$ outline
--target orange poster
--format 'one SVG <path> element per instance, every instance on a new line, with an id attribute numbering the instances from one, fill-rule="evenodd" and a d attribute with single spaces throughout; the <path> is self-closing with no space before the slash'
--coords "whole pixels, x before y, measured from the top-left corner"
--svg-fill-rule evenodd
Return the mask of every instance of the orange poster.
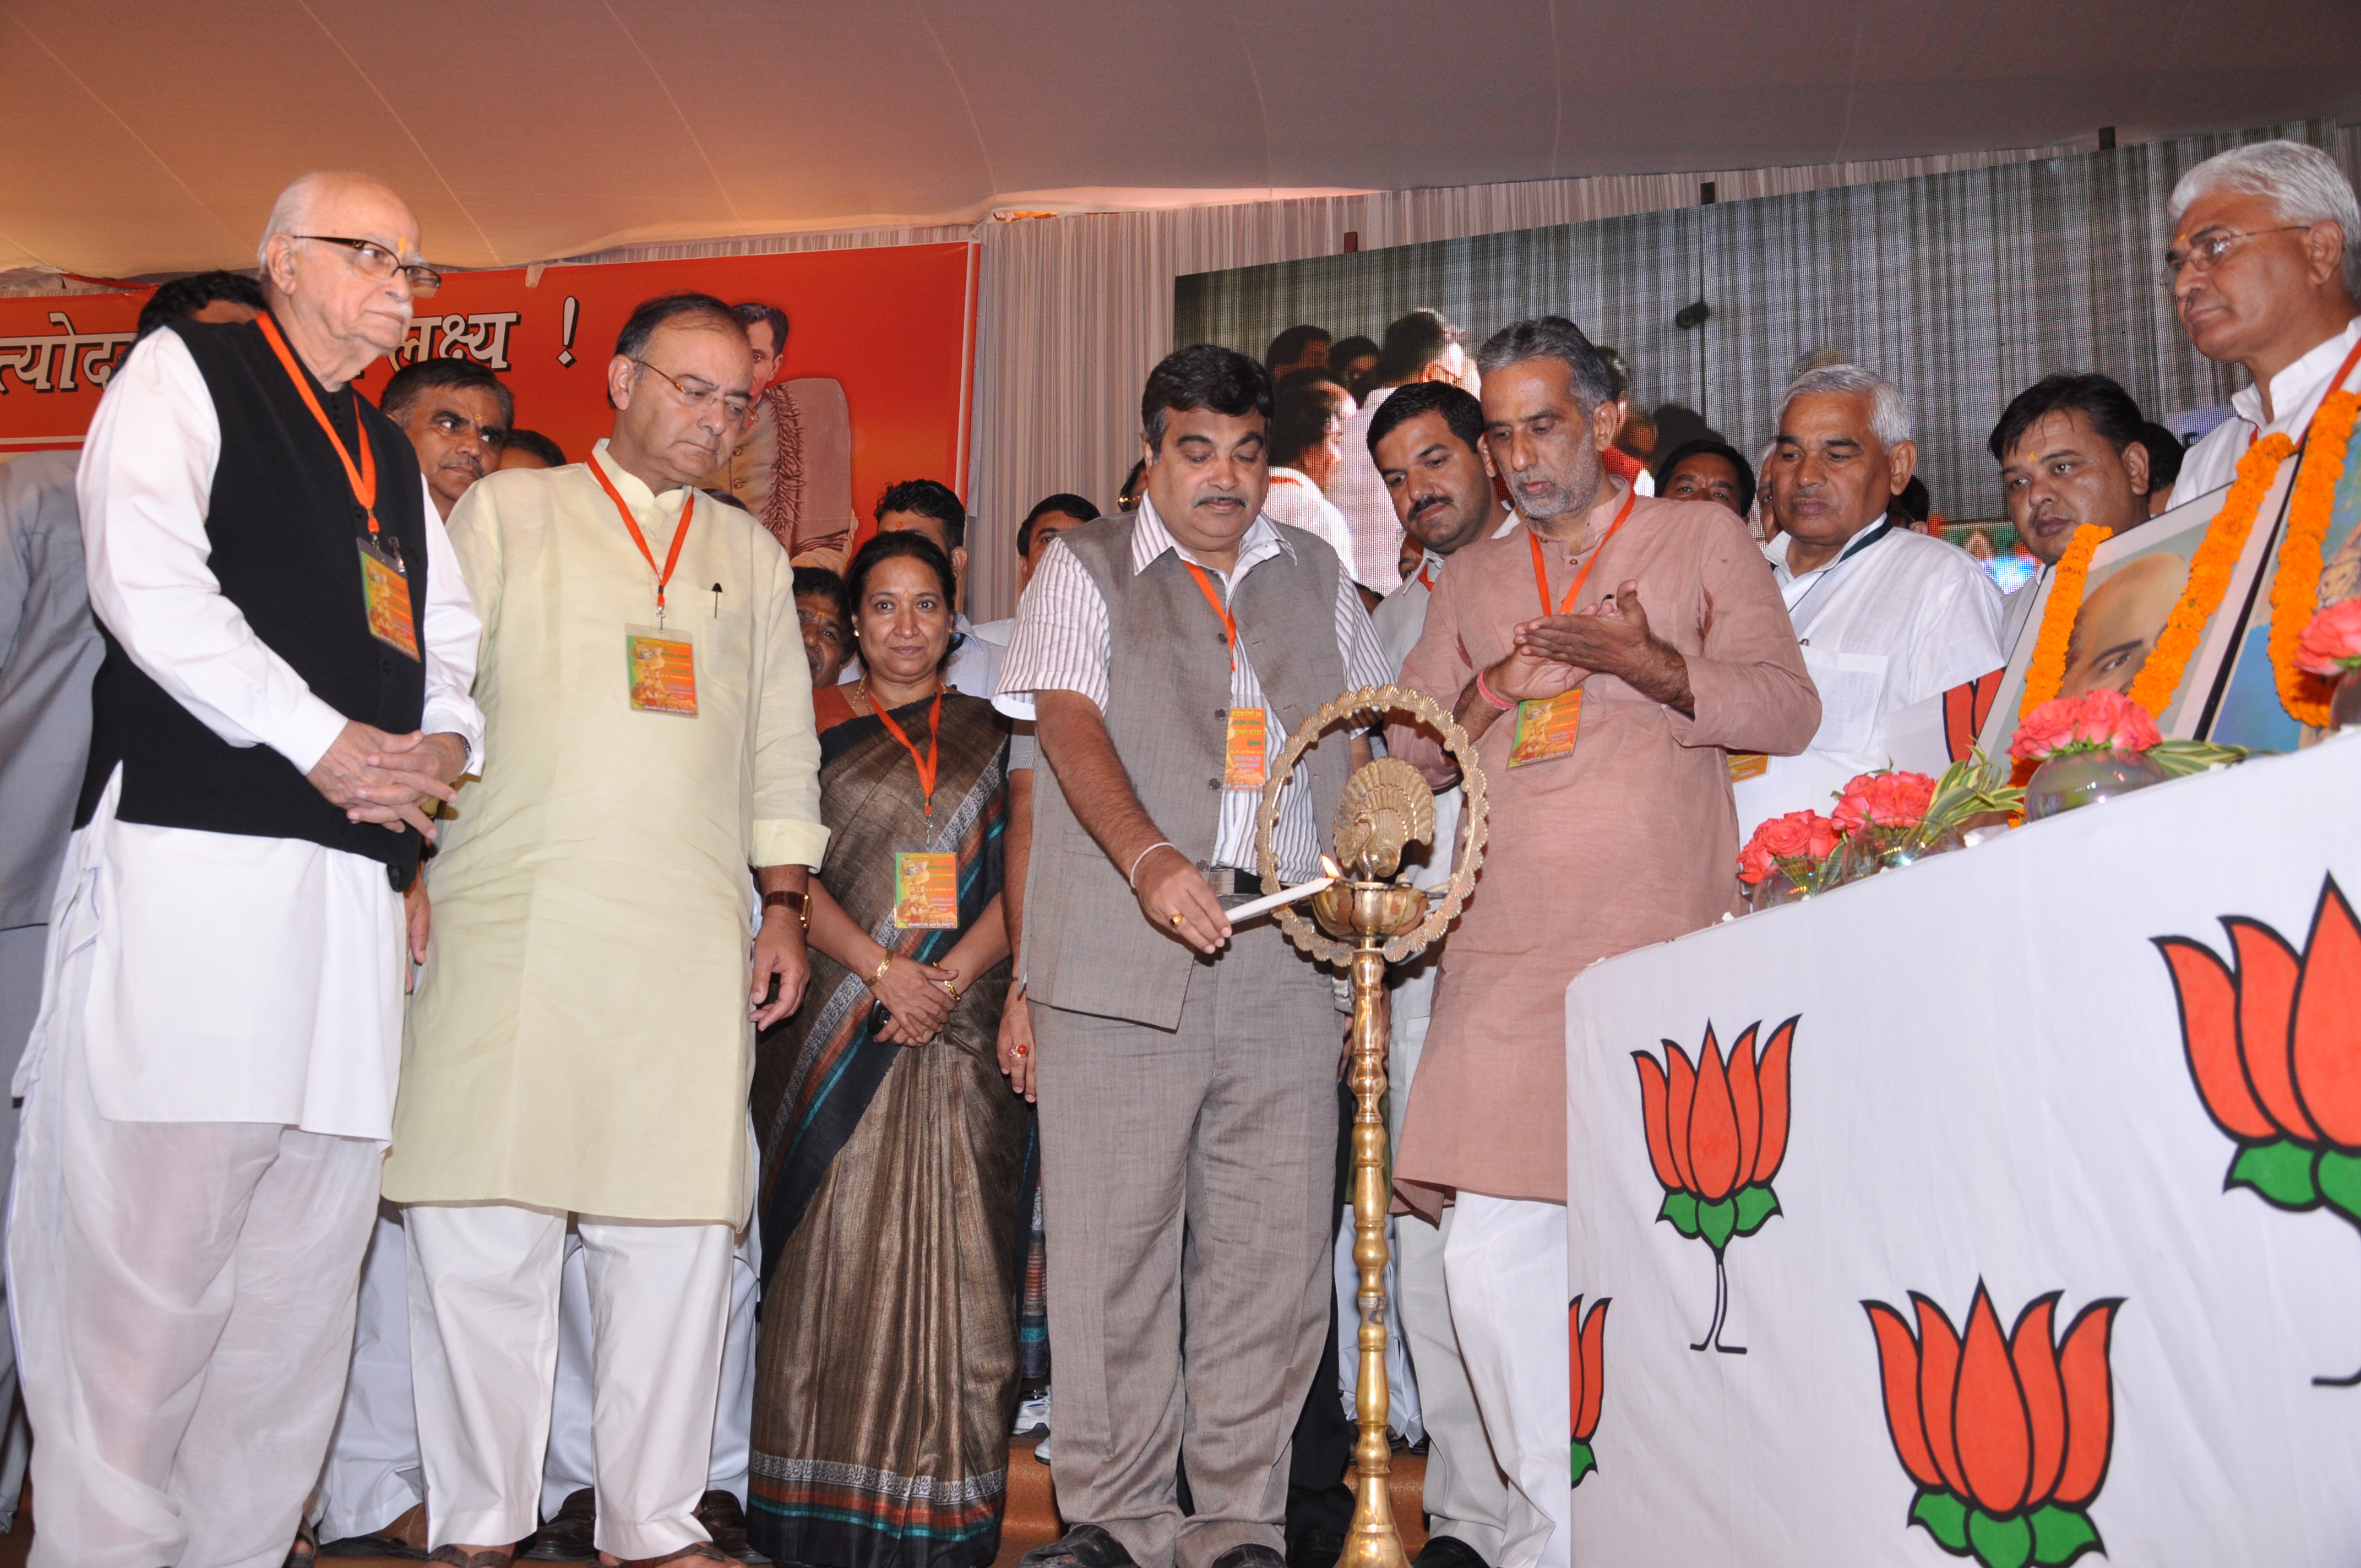
<path id="1" fill-rule="evenodd" d="M 957 243 L 708 259 L 450 272 L 434 298 L 419 301 L 405 356 L 470 356 L 500 373 L 515 396 L 517 425 L 551 436 L 577 462 L 611 425 L 603 378 L 618 331 L 635 304 L 661 294 L 692 291 L 777 305 L 791 318 L 790 336 L 777 381 L 821 390 L 850 422 L 850 503 L 853 521 L 865 529 L 881 490 L 900 478 L 938 477 L 965 494 L 968 400 L 972 382 L 976 247 Z M 128 347 L 144 292 L 0 298 L 0 455 L 79 445 L 109 374 Z M 381 393 L 392 365 L 379 360 L 358 381 L 372 398 Z"/>

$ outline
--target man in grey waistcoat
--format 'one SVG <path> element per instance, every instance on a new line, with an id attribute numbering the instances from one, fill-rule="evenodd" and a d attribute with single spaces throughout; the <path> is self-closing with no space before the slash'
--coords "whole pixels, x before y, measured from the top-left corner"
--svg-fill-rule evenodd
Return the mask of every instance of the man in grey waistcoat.
<path id="1" fill-rule="evenodd" d="M 1265 916 L 1233 931 L 1225 909 L 1257 894 L 1256 817 L 1263 783 L 1293 728 L 1341 692 L 1385 681 L 1386 663 L 1350 578 L 1326 543 L 1262 517 L 1272 384 L 1258 363 L 1202 345 L 1166 357 L 1150 375 L 1142 401 L 1146 487 L 1137 510 L 1069 530 L 1049 549 L 1024 598 L 1000 685 L 1002 709 L 1038 724 L 1023 983 L 1036 1039 L 1049 1300 L 1059 1368 L 1054 1477 L 1067 1535 L 1026 1557 L 1032 1568 L 1281 1568 L 1290 1439 L 1320 1355 L 1327 1321 L 1339 1030 L 1330 982 Z M 1316 875 L 1321 831 L 1366 743 L 1336 731 L 1312 749 L 1281 795 L 1276 859 L 1289 883 Z M 1182 1517 L 1176 1480 L 1185 1467 L 1192 1508 Z"/>

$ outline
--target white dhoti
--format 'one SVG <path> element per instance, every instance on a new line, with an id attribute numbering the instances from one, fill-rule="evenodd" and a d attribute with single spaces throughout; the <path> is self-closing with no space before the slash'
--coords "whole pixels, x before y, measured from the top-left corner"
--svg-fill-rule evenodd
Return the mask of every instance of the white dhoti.
<path id="1" fill-rule="evenodd" d="M 510 1543 L 532 1533 L 537 1525 L 558 1357 L 560 1298 L 567 1227 L 566 1215 L 511 1204 L 407 1206 L 412 1367 L 432 1545 Z M 625 1560 L 656 1557 L 708 1538 L 694 1516 L 707 1485 L 730 1298 L 734 1235 L 727 1225 L 577 1219 L 592 1329 L 592 1465 L 598 1499 L 597 1546 Z"/>
<path id="2" fill-rule="evenodd" d="M 1509 1527 L 1496 1561 L 1499 1568 L 1566 1568 L 1570 1561 L 1570 1366 L 1566 1326 L 1566 1211 L 1563 1205 L 1497 1198 L 1462 1191 L 1443 1252 L 1450 1308 L 1465 1370 L 1494 1454 L 1510 1485 Z"/>
<path id="3" fill-rule="evenodd" d="M 123 1122 L 102 1118 L 92 1098 L 80 1025 L 89 962 L 86 947 L 54 981 L 42 1052 L 27 1089 L 9 1215 L 8 1289 L 28 1413 L 40 1437 L 31 1463 L 41 1518 L 29 1562 L 41 1568 L 275 1568 L 284 1558 L 335 1420 L 350 1342 L 358 1266 L 375 1205 L 382 1146 L 270 1124 Z"/>
<path id="4" fill-rule="evenodd" d="M 1455 1223 L 1455 1208 L 1444 1207 L 1437 1225 L 1414 1213 L 1397 1216 L 1393 1224 L 1400 1327 L 1416 1379 L 1420 1415 L 1429 1442 L 1422 1499 L 1430 1537 L 1450 1536 L 1476 1551 L 1487 1563 L 1499 1564 L 1509 1528 L 1511 1491 L 1494 1454 L 1465 1368 L 1456 1331 L 1452 1322 L 1444 1271 L 1444 1251 Z M 1398 1140 L 1402 1115 L 1415 1089 L 1415 1075 L 1430 1022 L 1426 1005 L 1432 990 L 1433 962 L 1430 956 L 1421 972 L 1403 981 L 1392 1023 L 1392 1132 Z M 1438 828 L 1438 838 L 1447 838 L 1455 821 L 1455 795 L 1451 820 Z"/>
<path id="5" fill-rule="evenodd" d="M 73 835 L 52 914 L 41 1010 L 14 1085 L 24 1102 L 9 1212 L 8 1287 L 27 1410 L 38 1437 L 31 1466 L 41 1517 L 30 1562 L 48 1568 L 278 1568 L 319 1471 L 345 1382 L 361 1258 L 370 1231 L 390 1110 L 401 1002 L 401 906 L 375 861 L 305 843 L 117 823 L 111 784 L 90 826 Z M 190 939 L 192 909 L 237 934 L 230 944 Z"/>

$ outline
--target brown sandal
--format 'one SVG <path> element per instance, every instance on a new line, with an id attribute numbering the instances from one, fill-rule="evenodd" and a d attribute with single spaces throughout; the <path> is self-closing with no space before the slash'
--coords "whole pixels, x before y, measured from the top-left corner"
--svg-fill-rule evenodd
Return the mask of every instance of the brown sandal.
<path id="1" fill-rule="evenodd" d="M 432 1552 L 426 1560 L 430 1563 L 448 1564 L 455 1568 L 509 1568 L 514 1559 L 514 1548 L 488 1550 L 471 1552 L 457 1545 L 445 1545 Z"/>
<path id="2" fill-rule="evenodd" d="M 696 1563 L 718 1563 L 730 1564 L 735 1568 L 745 1568 L 739 1559 L 729 1556 L 709 1541 L 697 1541 L 669 1554 L 653 1558 L 637 1560 L 620 1560 L 622 1568 L 668 1568 L 672 1564 Z"/>

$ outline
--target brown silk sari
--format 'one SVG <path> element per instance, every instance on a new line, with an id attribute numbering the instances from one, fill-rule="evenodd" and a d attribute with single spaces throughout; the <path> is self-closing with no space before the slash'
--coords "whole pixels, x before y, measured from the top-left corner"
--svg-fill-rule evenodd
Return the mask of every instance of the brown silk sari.
<path id="1" fill-rule="evenodd" d="M 935 1042 L 912 1049 L 877 1040 L 864 980 L 814 950 L 810 987 L 796 1016 L 760 1041 L 752 1104 L 763 1157 L 758 1204 L 767 1278 L 758 1347 L 749 1524 L 755 1544 L 776 1559 L 829 1568 L 983 1568 L 997 1552 L 1020 1357 L 1016 1303 L 1022 1288 L 1032 1202 L 1032 1114 L 996 1069 L 995 1036 L 1009 975 L 1004 963 L 967 990 Z M 1006 728 L 985 702 L 944 695 L 933 817 L 926 816 L 912 757 L 873 716 L 837 724 L 822 733 L 822 815 L 832 834 L 820 880 L 852 919 L 894 951 L 929 960 L 950 950 L 1001 890 Z M 922 846 L 957 856 L 959 928 L 905 930 L 894 924 L 894 854 Z M 923 752 L 928 705 L 917 703 L 892 715 Z"/>

